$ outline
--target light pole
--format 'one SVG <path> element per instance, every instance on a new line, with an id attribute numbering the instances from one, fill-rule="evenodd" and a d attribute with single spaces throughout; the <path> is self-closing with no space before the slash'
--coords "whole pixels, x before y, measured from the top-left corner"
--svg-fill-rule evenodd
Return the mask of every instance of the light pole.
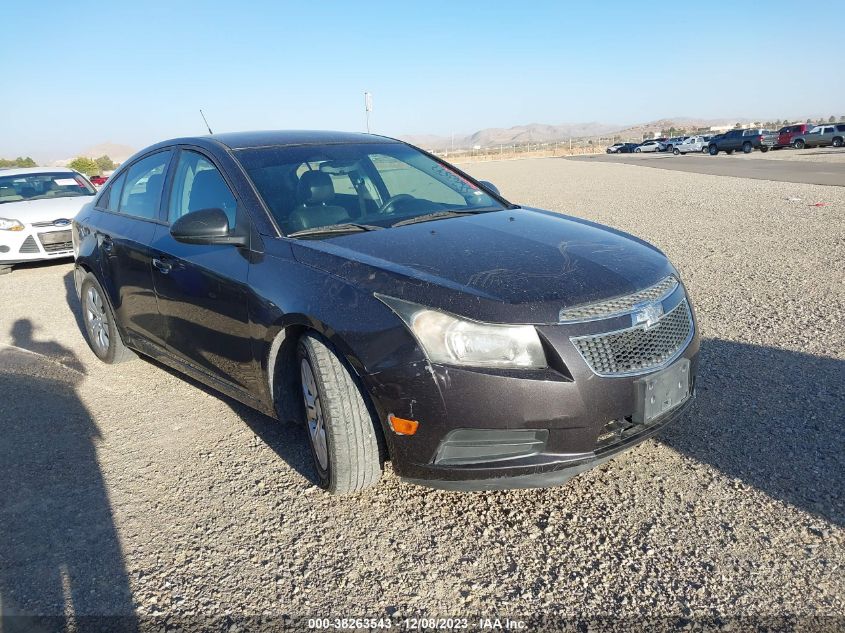
<path id="1" fill-rule="evenodd" d="M 373 107 L 372 94 L 366 90 L 364 93 L 365 116 L 366 122 L 366 129 L 368 134 L 370 131 L 370 122 L 369 124 L 370 113 Z"/>

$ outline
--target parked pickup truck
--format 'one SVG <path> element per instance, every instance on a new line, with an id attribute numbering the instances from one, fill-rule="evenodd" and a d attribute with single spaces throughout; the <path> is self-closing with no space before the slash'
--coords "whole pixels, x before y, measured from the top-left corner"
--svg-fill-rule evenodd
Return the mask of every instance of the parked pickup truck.
<path id="1" fill-rule="evenodd" d="M 777 133 L 761 129 L 736 129 L 712 138 L 708 145 L 708 152 L 711 156 L 716 155 L 721 151 L 731 154 L 739 149 L 745 153 L 749 153 L 756 149 L 766 152 L 777 144 L 778 137 Z"/>
<path id="2" fill-rule="evenodd" d="M 806 147 L 821 147 L 831 145 L 835 147 L 842 147 L 845 140 L 845 124 L 820 125 L 815 127 L 806 134 L 796 135 L 793 139 L 792 146 L 797 149 L 803 149 Z"/>
<path id="3" fill-rule="evenodd" d="M 673 149 L 673 154 L 676 155 L 684 154 L 693 152 L 697 153 L 707 151 L 708 143 L 703 136 L 690 136 L 680 143 L 675 145 Z"/>

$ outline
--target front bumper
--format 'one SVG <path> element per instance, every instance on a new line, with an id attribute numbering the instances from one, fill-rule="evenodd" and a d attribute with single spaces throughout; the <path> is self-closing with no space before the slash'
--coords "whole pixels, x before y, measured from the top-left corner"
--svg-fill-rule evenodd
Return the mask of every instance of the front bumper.
<path id="1" fill-rule="evenodd" d="M 420 422 L 415 435 L 397 435 L 388 428 L 384 429 L 394 469 L 399 476 L 411 482 L 444 489 L 479 490 L 557 485 L 637 444 L 683 414 L 693 400 L 700 342 L 693 312 L 692 334 L 682 351 L 665 364 L 643 373 L 607 376 L 594 373 L 571 340 L 580 336 L 616 330 L 630 324 L 630 316 L 582 324 L 536 326 L 546 347 L 550 368 L 541 370 L 489 370 L 443 366 L 421 361 L 363 377 L 382 421 L 390 414 Z M 637 425 L 638 393 L 641 379 L 685 359 L 689 362 L 689 398 L 680 406 L 646 424 Z M 450 436 L 458 430 L 481 438 L 489 431 L 491 445 L 498 434 L 506 444 L 517 445 L 511 456 L 495 456 L 508 451 L 498 446 L 486 452 L 467 441 L 455 451 L 449 446 Z M 609 429 L 626 428 L 617 440 L 607 441 Z M 461 452 L 482 454 L 477 460 L 453 457 Z M 681 288 L 672 302 L 686 295 Z M 533 451 L 524 448 L 532 444 L 541 448 Z"/>
<path id="2" fill-rule="evenodd" d="M 33 261 L 67 258 L 73 256 L 73 251 L 70 225 L 58 226 L 35 226 L 27 224 L 23 231 L 0 231 L 0 266 L 6 266 Z"/>

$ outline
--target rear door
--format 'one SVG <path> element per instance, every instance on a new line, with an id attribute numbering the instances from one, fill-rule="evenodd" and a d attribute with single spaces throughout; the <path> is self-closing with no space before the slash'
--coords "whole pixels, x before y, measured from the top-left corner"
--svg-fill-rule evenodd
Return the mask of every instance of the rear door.
<path id="1" fill-rule="evenodd" d="M 100 213 L 95 229 L 102 275 L 100 279 L 114 309 L 118 320 L 130 336 L 145 338 L 163 346 L 163 330 L 154 292 L 151 271 L 151 243 L 159 223 L 159 215 L 164 181 L 172 154 L 171 150 L 163 150 L 144 157 L 133 163 L 110 185 L 107 196 L 103 196 L 98 202 Z"/>
<path id="2" fill-rule="evenodd" d="M 249 219 L 239 205 L 233 190 L 212 158 L 198 150 L 183 148 L 176 159 L 166 210 L 166 223 L 157 229 L 152 245 L 153 257 L 152 271 L 159 308 L 165 323 L 167 347 L 172 354 L 208 374 L 248 390 L 254 376 L 252 349 L 250 341 L 247 281 L 250 263 L 249 248 L 223 244 L 190 244 L 177 241 L 170 234 L 169 225 L 184 215 L 201 209 L 220 208 L 227 214 L 231 230 L 249 230 Z"/>

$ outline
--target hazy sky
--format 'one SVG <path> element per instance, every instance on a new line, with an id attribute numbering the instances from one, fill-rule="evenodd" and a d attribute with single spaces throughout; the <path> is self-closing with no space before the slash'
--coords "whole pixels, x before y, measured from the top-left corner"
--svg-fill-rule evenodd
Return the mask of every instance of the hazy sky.
<path id="1" fill-rule="evenodd" d="M 374 93 L 373 131 L 391 135 L 468 133 L 484 127 L 592 121 L 625 124 L 671 116 L 776 118 L 845 113 L 845 37 L 841 34 L 842 1 L 790 2 L 645 2 L 540 2 L 399 1 L 191 2 L 57 1 L 11 2 L 4 8 L 0 54 L 6 73 L 0 95 L 0 158 L 28 154 L 41 159 L 67 157 L 89 145 L 108 141 L 140 147 L 165 138 L 205 132 L 198 110 L 202 106 L 215 131 L 278 128 L 364 129 L 363 90 Z"/>

